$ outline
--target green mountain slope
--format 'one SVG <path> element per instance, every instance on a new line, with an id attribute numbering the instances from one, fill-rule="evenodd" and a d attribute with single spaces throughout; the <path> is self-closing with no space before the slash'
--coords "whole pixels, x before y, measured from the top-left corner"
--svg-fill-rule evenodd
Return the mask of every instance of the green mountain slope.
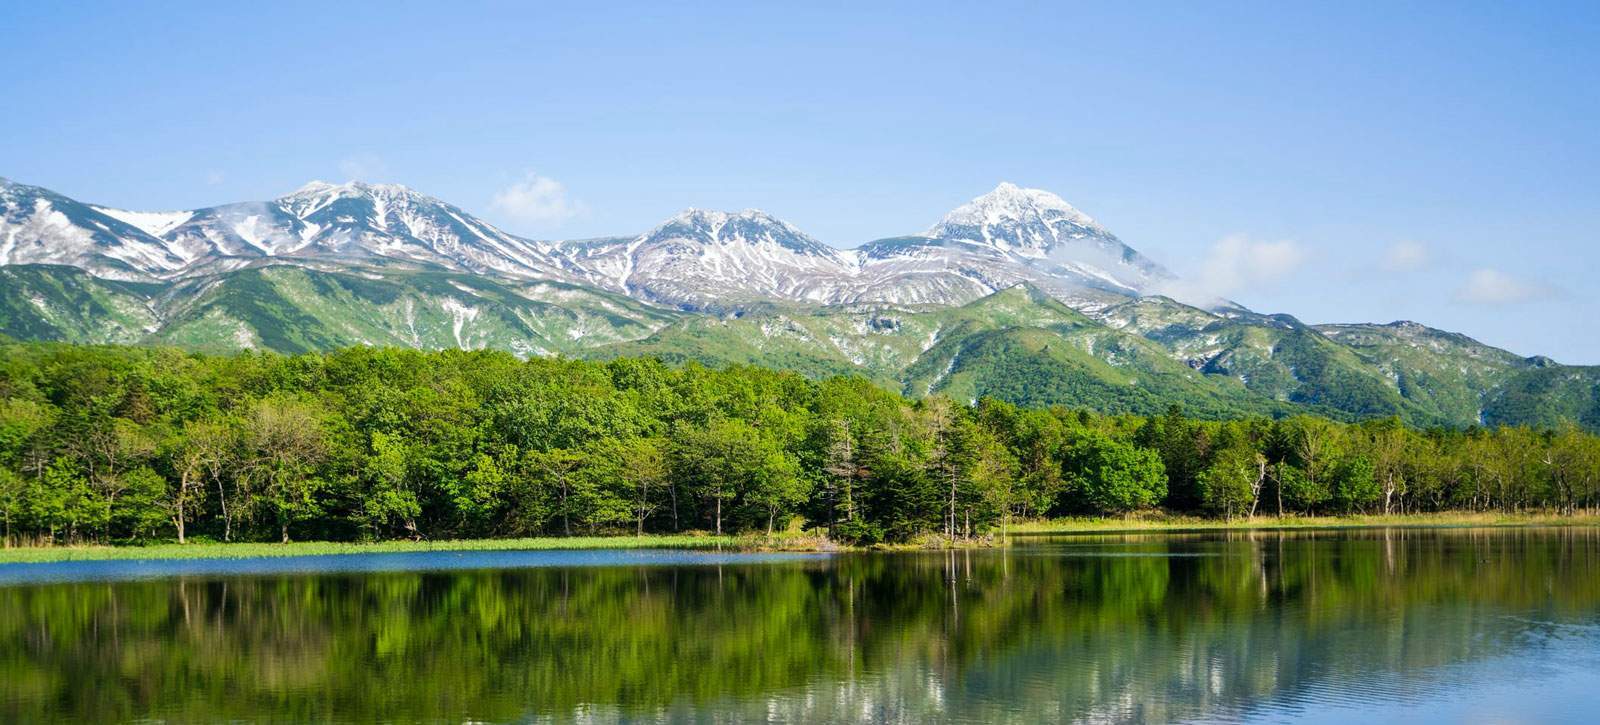
<path id="1" fill-rule="evenodd" d="M 474 275 L 440 271 L 373 268 L 356 272 L 327 272 L 296 266 L 283 265 L 241 270 L 212 278 L 190 279 L 173 292 L 167 320 L 156 339 L 188 347 L 261 347 L 290 353 L 358 344 L 423 348 L 498 348 L 524 355 L 570 354 L 586 346 L 643 336 L 675 319 L 675 315 L 617 295 L 556 283 L 531 283 L 519 286 Z"/>
<path id="2" fill-rule="evenodd" d="M 1162 297 L 1140 297 L 1086 316 L 1033 287 L 1018 286 L 960 306 L 871 304 L 825 307 L 773 303 L 722 316 L 671 311 L 591 288 L 548 282 L 512 282 L 427 267 L 377 261 L 357 267 L 320 268 L 310 261 L 289 261 L 190 277 L 169 286 L 106 281 L 70 267 L 34 265 L 0 267 L 0 336 L 81 343 L 159 343 L 212 351 L 266 349 L 291 353 L 353 345 L 505 349 L 524 356 L 561 355 L 576 357 L 654 356 L 675 363 L 748 364 L 792 370 L 815 377 L 854 373 L 910 395 L 941 393 L 964 401 L 988 395 L 1019 403 L 1083 406 L 1114 412 L 1157 413 L 1175 402 L 1201 416 L 1282 415 L 1305 410 L 1345 420 L 1395 415 L 1420 425 L 1549 424 L 1571 421 L 1600 430 L 1600 368 L 1563 366 L 1538 358 L 1525 359 L 1459 335 L 1412 324 L 1308 326 L 1288 316 L 1200 310 Z"/>
<path id="3" fill-rule="evenodd" d="M 77 343 L 130 343 L 140 341 L 158 326 L 158 316 L 151 306 L 152 297 L 162 288 L 158 285 L 99 279 L 76 267 L 53 265 L 0 266 L 0 333 L 21 340 L 44 340 Z"/>
<path id="4" fill-rule="evenodd" d="M 695 361 L 710 365 L 744 363 L 791 369 L 810 375 L 861 374 L 889 387 L 900 387 L 905 371 L 941 342 L 1008 327 L 1054 329 L 1098 327 L 1092 320 L 1033 289 L 1018 286 L 955 308 L 932 305 L 852 305 L 832 307 L 766 306 L 735 316 L 686 318 L 642 340 L 599 348 L 587 354 L 594 357 L 653 356 L 672 362 Z"/>
<path id="5" fill-rule="evenodd" d="M 1287 412 L 1289 406 L 1258 397 L 1228 378 L 1208 378 L 1164 356 L 1146 342 L 1101 329 L 1074 333 L 1034 328 L 1006 328 L 952 339 L 936 348 L 906 372 L 906 390 L 939 392 L 964 401 L 988 396 L 1029 405 L 1061 405 L 1088 407 L 1112 413 L 1154 413 L 1178 403 L 1197 415 L 1212 417 Z"/>
<path id="6" fill-rule="evenodd" d="M 960 307 L 869 306 L 765 310 L 731 318 L 688 318 L 645 339 L 597 349 L 590 356 L 649 355 L 672 361 L 692 360 L 712 365 L 743 363 L 780 367 L 817 375 L 853 372 L 913 395 L 940 393 L 964 400 L 989 395 L 1021 403 L 1078 405 L 1113 411 L 1157 412 L 1176 402 L 1202 414 L 1225 415 L 1282 413 L 1292 407 L 1258 395 L 1227 376 L 1208 376 L 1172 358 L 1156 343 L 1106 327 L 1032 287 L 1016 286 Z"/>
<path id="7" fill-rule="evenodd" d="M 618 295 L 570 285 L 542 282 L 515 284 L 469 274 L 395 266 L 378 266 L 329 271 L 291 264 L 277 264 L 189 278 L 169 287 L 98 280 L 72 268 L 34 265 L 0 267 L 0 332 L 15 338 L 90 343 L 159 343 L 212 351 L 264 349 L 290 353 L 357 345 L 399 346 L 428 349 L 457 348 L 498 348 L 524 355 L 574 354 L 586 347 L 643 337 L 680 316 Z"/>
<path id="8" fill-rule="evenodd" d="M 1421 412 L 1452 425 L 1484 424 L 1492 425 L 1524 423 L 1552 427 L 1563 420 L 1578 422 L 1590 428 L 1600 428 L 1600 367 L 1560 365 L 1541 357 L 1523 358 L 1456 333 L 1440 331 L 1412 322 L 1398 322 L 1385 325 L 1324 325 L 1317 328 L 1329 338 L 1345 346 L 1388 379 L 1403 398 Z"/>
<path id="9" fill-rule="evenodd" d="M 1476 422 L 1477 405 L 1463 406 L 1455 393 L 1441 388 L 1437 400 L 1412 386 L 1402 385 L 1394 370 L 1374 363 L 1385 354 L 1360 344 L 1353 345 L 1286 315 L 1265 316 L 1252 314 L 1218 315 L 1160 297 L 1143 297 L 1103 311 L 1102 317 L 1109 326 L 1144 337 L 1163 346 L 1172 356 L 1205 373 L 1235 378 L 1256 393 L 1276 400 L 1337 410 L 1359 417 L 1400 415 L 1419 423 L 1456 425 Z M 1424 366 L 1440 367 L 1453 366 L 1449 351 L 1419 350 L 1415 353 Z M 1473 385 L 1480 381 L 1451 383 Z"/>
<path id="10" fill-rule="evenodd" d="M 1397 415 L 1415 424 L 1459 426 L 1526 422 L 1543 426 L 1570 419 L 1600 429 L 1599 368 L 1544 367 L 1461 336 L 1408 323 L 1312 327 L 1285 315 L 1219 315 L 1159 297 L 1144 297 L 1101 311 L 1093 320 L 1035 289 L 1021 285 L 959 307 L 860 306 L 827 308 L 766 308 L 735 317 L 688 317 L 642 340 L 596 348 L 587 356 L 650 355 L 676 362 L 692 360 L 712 365 L 743 363 L 785 368 L 816 376 L 852 372 L 915 396 L 938 392 L 962 400 L 991 396 L 1019 403 L 1081 405 L 1103 410 L 1151 413 L 1177 402 L 1196 414 L 1215 417 L 1309 411 L 1345 420 Z"/>
<path id="11" fill-rule="evenodd" d="M 1520 371 L 1512 375 L 1484 396 L 1482 422 L 1487 425 L 1508 425 L 1523 424 L 1552 428 L 1568 421 L 1593 431 L 1600 431 L 1600 367 L 1550 365 Z"/>
<path id="12" fill-rule="evenodd" d="M 1398 322 L 1385 325 L 1326 325 L 1317 327 L 1320 332 L 1350 349 L 1366 364 L 1384 376 L 1401 396 L 1418 409 L 1450 424 L 1478 423 L 1490 398 L 1520 372 L 1532 368 L 1533 362 L 1502 350 L 1484 345 L 1462 335 L 1435 330 L 1415 323 Z"/>

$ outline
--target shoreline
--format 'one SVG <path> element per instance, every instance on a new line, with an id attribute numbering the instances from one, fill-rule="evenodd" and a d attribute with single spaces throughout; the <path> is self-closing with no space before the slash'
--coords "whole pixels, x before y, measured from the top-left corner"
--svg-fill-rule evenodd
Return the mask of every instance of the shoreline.
<path id="1" fill-rule="evenodd" d="M 1171 533 L 1229 531 L 1275 531 L 1389 528 L 1469 528 L 1559 526 L 1600 526 L 1600 515 L 1591 514 L 1440 512 L 1438 513 L 1332 516 L 1263 516 L 1235 519 L 1231 521 L 1187 516 L 1136 516 L 1113 518 L 1070 518 L 1021 522 L 1008 527 L 1007 536 L 1095 533 Z"/>
<path id="2" fill-rule="evenodd" d="M 344 542 L 205 542 L 140 545 L 85 545 L 0 548 L 0 565 L 83 561 L 269 558 L 358 554 L 458 551 L 622 550 L 643 549 L 726 550 L 757 552 L 839 552 L 906 551 L 1003 547 L 1007 538 L 1052 535 L 1147 533 L 1196 533 L 1226 531 L 1280 531 L 1391 528 L 1505 528 L 1546 526 L 1569 527 L 1600 526 L 1600 514 L 1573 514 L 1434 513 L 1356 516 L 1260 517 L 1230 521 L 1180 516 L 1136 516 L 1112 518 L 1069 518 L 1016 523 L 978 539 L 947 541 L 941 536 L 928 536 L 913 542 L 850 547 L 817 535 L 788 533 L 769 538 L 762 535 L 717 535 L 693 533 L 637 536 L 633 535 L 422 541 Z"/>
<path id="3" fill-rule="evenodd" d="M 253 542 L 195 542 L 186 544 L 168 543 L 145 545 L 82 545 L 0 548 L 0 564 L 51 563 L 79 561 L 261 558 L 388 553 L 416 553 L 440 551 L 510 551 L 636 549 L 741 549 L 739 537 L 690 534 L 675 535 L 558 537 L 424 541 L 341 542 L 312 541 L 283 543 Z"/>

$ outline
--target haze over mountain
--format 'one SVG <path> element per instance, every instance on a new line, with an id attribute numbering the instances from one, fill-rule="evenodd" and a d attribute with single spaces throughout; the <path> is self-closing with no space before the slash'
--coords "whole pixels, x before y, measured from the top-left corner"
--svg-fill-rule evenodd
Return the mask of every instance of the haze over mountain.
<path id="1" fill-rule="evenodd" d="M 943 393 L 1152 413 L 1176 402 L 1209 415 L 1285 414 L 1304 409 L 1347 418 L 1393 415 L 1428 424 L 1600 422 L 1598 370 L 1519 356 L 1413 323 L 1308 326 L 1289 316 L 1262 314 L 1226 302 L 1206 310 L 1157 295 L 1177 278 L 1055 194 L 1005 183 L 946 214 L 921 234 L 876 240 L 848 250 L 830 246 L 766 212 L 688 209 L 637 235 L 544 242 L 510 234 L 456 207 L 399 185 L 313 182 L 278 199 L 172 212 L 131 211 L 78 201 L 47 189 L 0 179 L 0 332 L 18 339 L 171 344 L 210 350 L 261 348 L 290 352 L 356 344 L 505 349 L 522 356 L 652 354 L 671 360 L 772 365 L 814 374 L 858 373 L 913 394 Z"/>

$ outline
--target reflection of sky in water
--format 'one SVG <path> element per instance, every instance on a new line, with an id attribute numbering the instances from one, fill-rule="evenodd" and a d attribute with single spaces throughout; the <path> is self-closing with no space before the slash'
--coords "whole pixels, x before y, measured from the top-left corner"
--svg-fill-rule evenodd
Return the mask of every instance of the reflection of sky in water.
<path id="1" fill-rule="evenodd" d="M 952 683 L 925 669 L 866 674 L 851 681 L 819 681 L 806 688 L 775 694 L 760 702 L 722 702 L 718 706 L 750 720 L 774 715 L 777 721 L 952 722 L 1161 722 L 1173 719 L 1194 723 L 1410 723 L 1593 723 L 1600 708 L 1600 628 L 1582 627 L 1559 634 L 1528 634 L 1523 644 L 1497 657 L 1403 673 L 1372 671 L 1367 679 L 1334 677 L 1313 681 L 1302 689 L 1276 693 L 1243 705 L 1226 701 L 1198 707 L 1175 691 L 1171 702 L 1156 702 L 1149 693 L 1109 693 L 1097 706 L 1080 709 L 1064 708 L 1047 698 L 1009 699 L 1009 687 L 988 688 L 981 673 L 969 673 L 967 681 Z M 693 709 L 674 711 L 675 715 L 692 720 Z"/>
<path id="2" fill-rule="evenodd" d="M 1352 677 L 1321 672 L 1299 688 L 1273 692 L 1255 701 L 1235 702 L 1224 696 L 1209 704 L 1197 704 L 1193 695 L 1176 686 L 1165 692 L 1167 703 L 1157 699 L 1164 692 L 1159 684 L 1145 683 L 1121 693 L 1100 693 L 1102 701 L 1085 708 L 1060 707 L 1073 699 L 1070 686 L 1040 687 L 1043 681 L 1020 689 L 1063 695 L 1061 700 L 1019 697 L 1013 682 L 996 687 L 980 669 L 953 683 L 928 670 L 868 674 L 851 681 L 818 682 L 802 690 L 778 694 L 760 703 L 723 703 L 724 707 L 754 717 L 776 712 L 779 721 L 856 719 L 877 722 L 1160 722 L 1172 719 L 1196 723 L 1261 723 L 1284 722 L 1335 723 L 1593 723 L 1600 711 L 1600 627 L 1543 623 L 1517 637 L 1518 644 L 1499 656 L 1402 672 L 1371 670 Z M 1057 668 L 1093 670 L 1094 661 L 1057 662 Z M 1042 681 L 1062 680 L 1060 670 L 1030 675 Z"/>
<path id="3" fill-rule="evenodd" d="M 1545 622 L 1508 617 L 1517 626 L 1530 626 L 1517 637 L 1517 646 L 1503 654 L 1480 660 L 1439 666 L 1433 670 L 1397 676 L 1388 673 L 1369 682 L 1343 680 L 1320 682 L 1302 692 L 1250 706 L 1234 717 L 1208 719 L 1251 723 L 1290 720 L 1313 723 L 1391 722 L 1414 723 L 1593 723 L 1600 719 L 1600 626 Z"/>

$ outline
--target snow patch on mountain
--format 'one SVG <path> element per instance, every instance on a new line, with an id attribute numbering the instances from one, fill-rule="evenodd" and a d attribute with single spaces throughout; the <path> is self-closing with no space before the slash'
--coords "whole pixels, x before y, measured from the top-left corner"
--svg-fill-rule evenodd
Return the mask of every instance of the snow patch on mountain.
<path id="1" fill-rule="evenodd" d="M 638 237 L 597 245 L 590 242 L 574 248 L 565 258 L 589 281 L 649 300 L 686 307 L 714 307 L 724 304 L 769 299 L 821 302 L 833 301 L 838 282 L 855 276 L 853 255 L 817 241 L 786 222 L 756 209 L 733 213 L 690 208 L 678 214 Z"/>
<path id="2" fill-rule="evenodd" d="M 475 321 L 480 312 L 479 308 L 467 305 L 452 297 L 446 297 L 441 303 L 442 309 L 451 316 L 453 335 L 459 349 L 465 350 L 472 349 L 468 343 L 470 336 L 463 338 L 463 331 L 468 322 Z"/>
<path id="3" fill-rule="evenodd" d="M 193 217 L 194 211 L 150 212 L 132 211 L 95 206 L 91 206 L 92 209 L 137 228 L 154 237 L 159 237 Z"/>

